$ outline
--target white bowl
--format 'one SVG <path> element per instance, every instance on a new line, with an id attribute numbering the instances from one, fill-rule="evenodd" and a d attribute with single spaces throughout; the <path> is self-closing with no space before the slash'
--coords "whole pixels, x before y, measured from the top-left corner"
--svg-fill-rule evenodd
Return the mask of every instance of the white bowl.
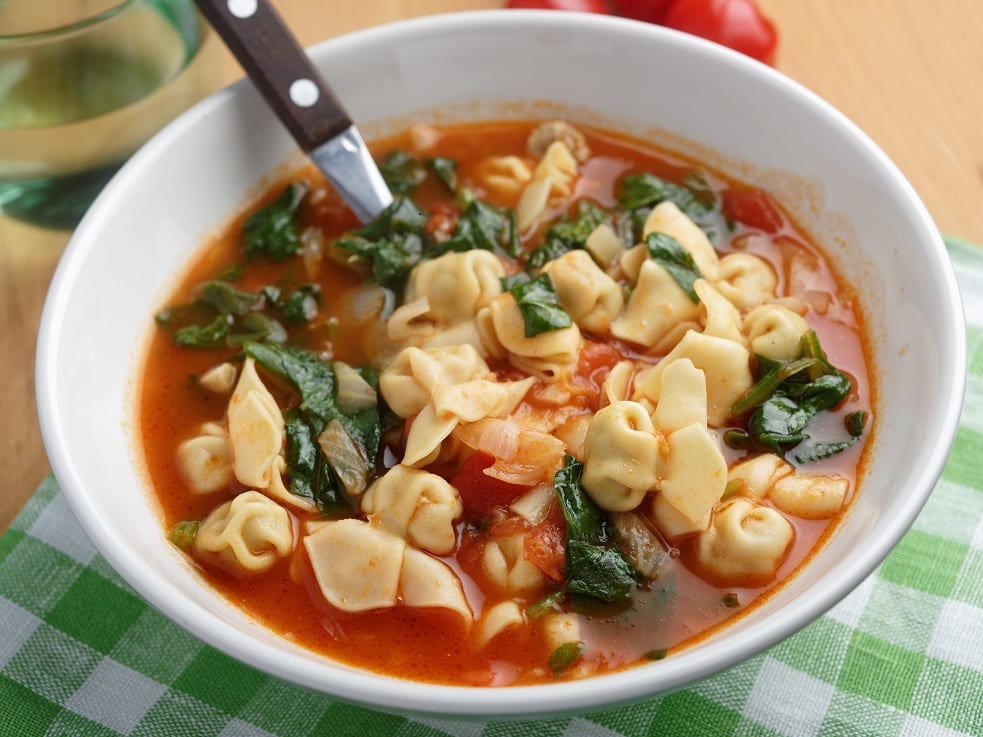
<path id="1" fill-rule="evenodd" d="M 43 315 L 37 362 L 37 389 L 43 435 L 55 474 L 82 526 L 106 559 L 154 606 L 212 646 L 276 676 L 356 702 L 404 712 L 501 718 L 586 710 L 633 700 L 677 688 L 739 662 L 791 634 L 826 611 L 870 573 L 909 527 L 939 476 L 956 428 L 965 380 L 964 325 L 956 283 L 940 237 L 910 185 L 877 147 L 837 111 L 779 73 L 720 47 L 664 29 L 615 19 L 560 13 L 489 12 L 433 17 L 376 28 L 324 43 L 310 52 L 368 135 L 395 129 L 415 118 L 443 121 L 557 114 L 652 138 L 751 182 L 770 187 L 860 290 L 876 384 L 873 445 L 860 492 L 842 525 L 809 564 L 762 606 L 704 641 L 658 663 L 588 680 L 502 689 L 447 687 L 402 681 L 353 669 L 305 651 L 257 625 L 202 583 L 189 564 L 166 543 L 134 438 L 134 386 L 152 316 L 203 239 L 245 204 L 261 179 L 288 159 L 294 147 L 248 83 L 239 83 L 196 106 L 155 137 L 124 167 L 89 210 L 59 265 Z"/>

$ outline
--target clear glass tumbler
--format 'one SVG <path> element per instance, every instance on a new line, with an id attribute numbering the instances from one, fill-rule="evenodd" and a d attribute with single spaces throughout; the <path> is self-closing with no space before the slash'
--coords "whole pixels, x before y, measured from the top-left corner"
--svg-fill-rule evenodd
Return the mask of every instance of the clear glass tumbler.
<path id="1" fill-rule="evenodd" d="M 0 0 L 0 211 L 8 217 L 48 228 L 72 228 L 110 177 L 135 150 L 167 122 L 218 86 L 217 42 L 190 0 Z"/>

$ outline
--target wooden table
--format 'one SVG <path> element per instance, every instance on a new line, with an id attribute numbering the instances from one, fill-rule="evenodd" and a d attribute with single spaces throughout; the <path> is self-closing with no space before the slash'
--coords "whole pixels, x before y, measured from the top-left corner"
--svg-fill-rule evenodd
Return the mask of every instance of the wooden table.
<path id="1" fill-rule="evenodd" d="M 885 150 L 910 180 L 944 232 L 983 243 L 983 137 L 978 132 L 983 116 L 983 96 L 978 89 L 983 73 L 983 4 L 977 0 L 943 0 L 934 4 L 910 0 L 759 0 L 782 34 L 777 67 L 831 102 L 862 128 Z M 33 363 L 38 323 L 46 288 L 68 235 L 38 230 L 8 222 L 0 225 L 0 376 L 0 531 L 4 530 L 48 471 L 33 400 Z M 305 0 L 273 0 L 304 45 L 377 23 L 430 13 L 498 6 L 501 2 L 474 0 L 333 0 L 329 13 L 326 5 Z M 242 74 L 233 60 L 226 55 L 222 61 L 222 77 L 229 82 Z"/>

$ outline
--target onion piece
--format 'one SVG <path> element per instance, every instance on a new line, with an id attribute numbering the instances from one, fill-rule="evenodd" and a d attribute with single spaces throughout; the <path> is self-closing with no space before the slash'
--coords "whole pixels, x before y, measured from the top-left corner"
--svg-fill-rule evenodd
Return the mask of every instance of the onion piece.
<path id="1" fill-rule="evenodd" d="M 660 569 L 670 557 L 669 546 L 656 531 L 649 526 L 642 516 L 633 512 L 615 512 L 610 515 L 612 526 L 619 545 L 634 569 L 645 578 L 650 580 L 656 578 Z"/>
<path id="2" fill-rule="evenodd" d="M 335 361 L 333 365 L 336 380 L 337 404 L 339 410 L 346 414 L 352 414 L 378 406 L 378 398 L 375 390 L 352 366 L 340 361 Z"/>
<path id="3" fill-rule="evenodd" d="M 351 438 L 338 419 L 332 419 L 317 439 L 320 447 L 331 466 L 349 495 L 357 498 L 366 489 L 370 470 L 369 463 L 362 450 Z"/>

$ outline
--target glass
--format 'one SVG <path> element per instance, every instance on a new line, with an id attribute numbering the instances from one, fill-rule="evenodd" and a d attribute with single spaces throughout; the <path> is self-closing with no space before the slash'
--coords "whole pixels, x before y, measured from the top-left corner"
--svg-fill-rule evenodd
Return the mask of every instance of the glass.
<path id="1" fill-rule="evenodd" d="M 8 217 L 49 228 L 73 228 L 97 194 L 126 159 L 164 124 L 218 86 L 217 42 L 190 0 L 0 0 L 0 210 Z"/>

